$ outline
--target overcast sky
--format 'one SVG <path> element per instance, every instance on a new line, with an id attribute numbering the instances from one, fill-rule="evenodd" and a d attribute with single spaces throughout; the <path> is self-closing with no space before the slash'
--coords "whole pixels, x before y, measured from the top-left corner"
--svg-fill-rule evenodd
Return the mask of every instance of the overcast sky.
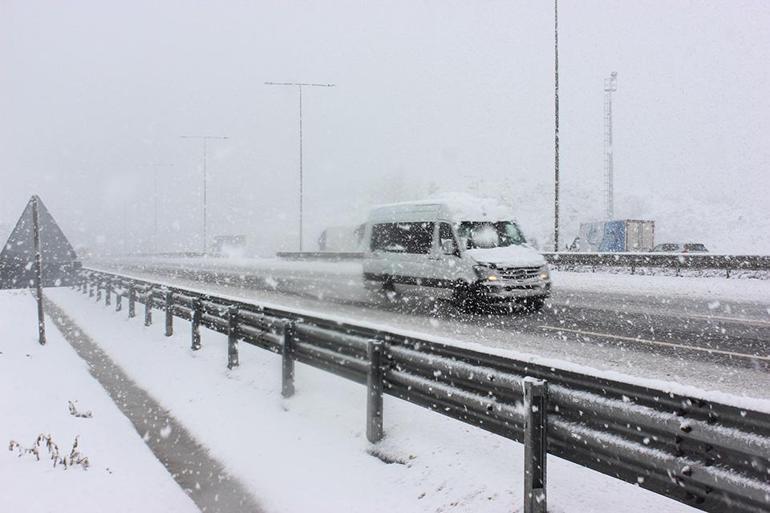
<path id="1" fill-rule="evenodd" d="M 201 144 L 180 135 L 222 135 L 230 139 L 211 142 L 208 161 L 210 234 L 245 233 L 264 250 L 294 247 L 296 239 L 298 144 L 298 97 L 296 89 L 265 86 L 264 81 L 305 81 L 337 84 L 303 91 L 307 241 L 310 245 L 324 226 L 360 220 L 372 202 L 425 193 L 428 189 L 484 191 L 492 195 L 508 194 L 536 235 L 544 239 L 552 223 L 553 137 L 553 4 L 546 1 L 285 1 L 68 1 L 0 0 L 0 224 L 14 223 L 31 194 L 38 193 L 76 245 L 119 244 L 151 250 L 155 173 L 158 177 L 161 250 L 192 249 L 201 230 Z M 560 2 L 561 157 L 568 228 L 601 215 L 603 80 L 612 70 L 619 73 L 615 101 L 615 147 L 617 215 L 655 217 L 660 233 L 683 234 L 683 219 L 702 219 L 712 232 L 724 225 L 745 227 L 738 250 L 768 239 L 770 180 L 770 1 L 571 1 Z"/>

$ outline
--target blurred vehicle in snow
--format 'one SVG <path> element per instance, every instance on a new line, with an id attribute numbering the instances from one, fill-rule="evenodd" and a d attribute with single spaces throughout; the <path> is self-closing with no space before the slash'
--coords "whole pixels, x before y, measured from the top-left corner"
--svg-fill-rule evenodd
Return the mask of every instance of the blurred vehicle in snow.
<path id="1" fill-rule="evenodd" d="M 655 252 L 680 253 L 706 253 L 708 250 L 703 243 L 663 243 L 655 246 L 652 251 Z"/>
<path id="2" fill-rule="evenodd" d="M 353 252 L 360 251 L 361 244 L 364 234 L 365 224 L 353 226 L 337 226 L 325 228 L 318 239 L 319 251 L 326 252 Z"/>
<path id="3" fill-rule="evenodd" d="M 379 206 L 372 210 L 365 229 L 363 270 L 365 282 L 370 289 L 382 289 L 387 293 L 395 292 L 397 287 L 427 290 L 432 297 L 449 296 L 461 307 L 471 309 L 492 304 L 521 303 L 534 310 L 540 310 L 551 291 L 551 281 L 545 258 L 529 245 L 508 210 L 494 202 L 463 195 L 447 195 L 441 198 Z"/>
<path id="4" fill-rule="evenodd" d="M 608 221 L 580 223 L 579 235 L 567 249 L 571 251 L 592 252 L 638 252 L 651 251 L 654 246 L 654 221 L 648 220 L 614 220 Z"/>
<path id="5" fill-rule="evenodd" d="M 212 252 L 212 256 L 221 257 L 241 257 L 245 256 L 246 248 L 246 235 L 221 235 L 214 237 Z"/>

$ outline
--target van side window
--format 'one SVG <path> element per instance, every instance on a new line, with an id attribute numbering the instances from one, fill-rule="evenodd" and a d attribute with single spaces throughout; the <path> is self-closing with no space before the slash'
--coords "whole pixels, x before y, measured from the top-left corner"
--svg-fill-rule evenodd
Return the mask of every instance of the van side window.
<path id="1" fill-rule="evenodd" d="M 439 244 L 440 250 L 443 254 L 454 255 L 458 255 L 458 250 L 457 245 L 453 236 L 451 225 L 447 223 L 441 223 L 439 226 Z"/>
<path id="2" fill-rule="evenodd" d="M 376 224 L 372 226 L 371 245 L 371 251 L 381 251 L 399 253 L 413 253 L 424 254 L 429 253 L 432 245 L 433 238 L 434 224 L 427 222 L 421 223 L 394 223 Z"/>

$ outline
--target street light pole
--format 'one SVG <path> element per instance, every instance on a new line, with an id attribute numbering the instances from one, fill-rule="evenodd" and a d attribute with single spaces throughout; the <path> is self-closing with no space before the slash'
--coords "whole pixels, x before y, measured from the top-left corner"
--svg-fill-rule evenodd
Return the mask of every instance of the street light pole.
<path id="1" fill-rule="evenodd" d="M 554 182 L 555 186 L 554 197 L 554 251 L 559 252 L 559 190 L 560 186 L 559 167 L 559 72 L 558 49 L 558 0 L 554 0 L 554 18 L 555 64 L 555 127 L 555 134 L 554 147 L 555 151 L 554 172 Z"/>
<path id="2" fill-rule="evenodd" d="M 197 135 L 184 135 L 179 138 L 190 139 L 197 139 L 202 140 L 203 144 L 203 195 L 202 243 L 203 255 L 206 255 L 207 251 L 207 146 L 209 140 L 224 140 L 230 138 L 227 136 L 211 136 L 207 135 L 203 136 Z"/>
<path id="3" fill-rule="evenodd" d="M 286 82 L 282 83 L 270 82 L 265 82 L 265 85 L 278 86 L 288 86 L 297 87 L 299 99 L 299 251 L 301 252 L 303 248 L 303 160 L 303 130 L 302 99 L 302 87 L 335 87 L 335 84 L 305 83 L 300 83 Z"/>

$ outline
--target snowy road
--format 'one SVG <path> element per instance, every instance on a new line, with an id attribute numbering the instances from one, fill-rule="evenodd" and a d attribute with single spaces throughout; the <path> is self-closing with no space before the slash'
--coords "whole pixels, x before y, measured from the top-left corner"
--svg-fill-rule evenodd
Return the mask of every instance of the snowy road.
<path id="1" fill-rule="evenodd" d="M 555 291 L 545 310 L 537 315 L 520 312 L 509 315 L 473 315 L 461 313 L 449 303 L 416 296 L 401 296 L 396 302 L 362 288 L 359 264 L 272 261 L 168 260 L 161 262 L 124 262 L 120 265 L 100 263 L 99 268 L 118 270 L 141 278 L 161 280 L 193 288 L 210 290 L 287 307 L 299 307 L 327 314 L 332 313 L 406 329 L 447 336 L 492 346 L 513 349 L 546 358 L 557 358 L 591 366 L 742 395 L 770 397 L 770 284 L 764 281 L 616 276 L 612 275 L 574 276 L 570 273 L 554 273 Z"/>

